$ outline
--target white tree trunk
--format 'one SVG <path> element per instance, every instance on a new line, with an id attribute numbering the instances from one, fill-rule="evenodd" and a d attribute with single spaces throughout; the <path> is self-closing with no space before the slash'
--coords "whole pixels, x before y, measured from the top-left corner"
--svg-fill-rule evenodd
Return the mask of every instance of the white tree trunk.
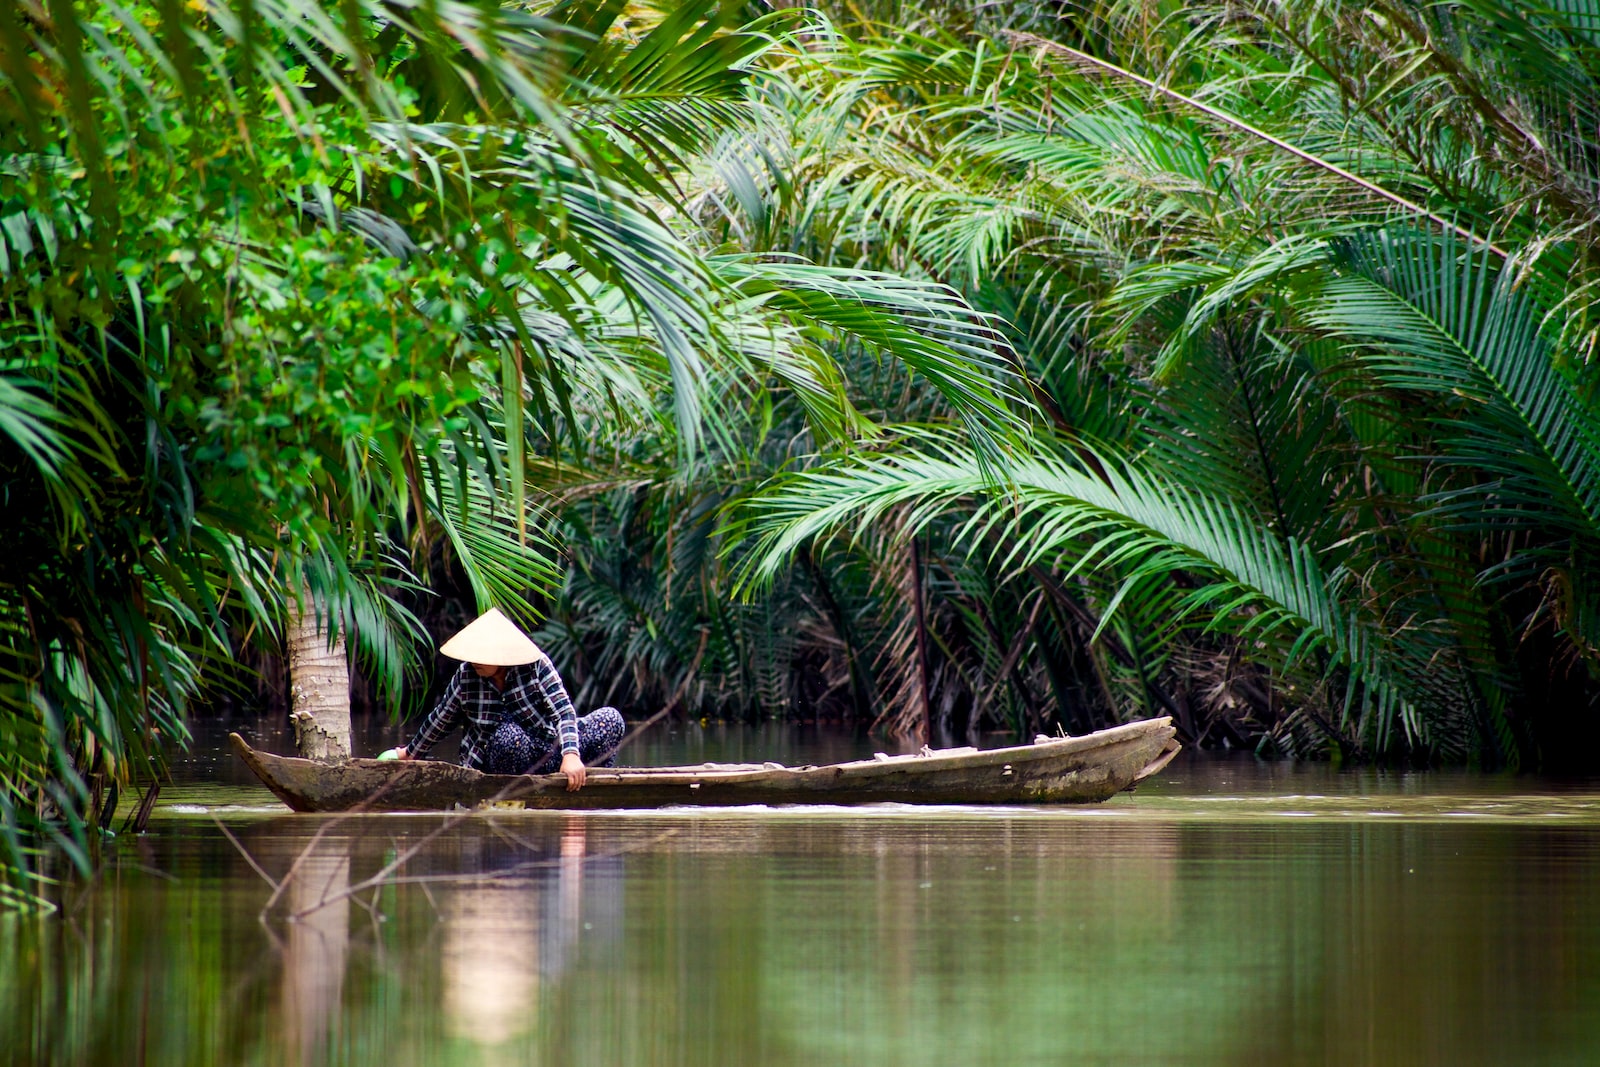
<path id="1" fill-rule="evenodd" d="M 349 758 L 351 751 L 351 714 L 349 669 L 344 638 L 342 634 L 330 645 L 311 605 L 310 595 L 305 593 L 299 606 L 290 601 L 287 613 L 286 640 L 290 685 L 290 708 L 297 749 L 302 757 L 320 760 L 339 760 Z"/>

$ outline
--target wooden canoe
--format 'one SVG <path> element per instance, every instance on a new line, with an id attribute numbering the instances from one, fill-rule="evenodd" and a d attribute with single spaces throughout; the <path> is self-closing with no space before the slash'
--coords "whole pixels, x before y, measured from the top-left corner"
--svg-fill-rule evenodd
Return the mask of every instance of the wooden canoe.
<path id="1" fill-rule="evenodd" d="M 1020 804 L 1101 802 L 1162 769 L 1180 749 L 1169 717 L 1128 724 L 1081 737 L 1039 740 L 1035 744 L 980 751 L 972 748 L 925 750 L 922 755 L 890 756 L 824 766 L 787 767 L 777 764 L 709 764 L 687 767 L 590 769 L 584 789 L 569 793 L 564 775 L 493 775 L 439 761 L 383 761 L 362 758 L 326 763 L 256 751 L 236 733 L 229 735 L 235 750 L 256 775 L 289 807 L 299 812 L 428 811 L 502 803 L 545 809 L 615 809 L 678 806 L 911 803 L 918 804 Z"/>

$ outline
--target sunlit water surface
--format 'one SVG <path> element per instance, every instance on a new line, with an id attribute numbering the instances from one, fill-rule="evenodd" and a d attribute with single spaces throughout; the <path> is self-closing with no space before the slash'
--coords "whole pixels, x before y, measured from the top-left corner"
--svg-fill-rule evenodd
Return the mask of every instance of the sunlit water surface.
<path id="1" fill-rule="evenodd" d="M 1444 773 L 1403 774 L 1185 757 L 1138 791 L 1093 808 L 685 810 L 629 814 L 494 813 L 343 818 L 289 815 L 225 754 L 222 730 L 209 727 L 174 776 L 147 834 L 111 842 L 100 878 L 64 888 L 56 916 L 0 918 L 0 1064 L 530 1064 L 575 1065 L 1053 1064 L 1096 1065 L 1597 1064 L 1600 1049 L 1600 784 Z M 871 753 L 864 737 L 775 729 L 672 732 L 641 739 L 632 763 L 765 758 L 814 763 Z M 255 741 L 287 751 L 286 738 L 254 723 Z M 392 728 L 372 727 L 363 745 L 394 744 Z"/>

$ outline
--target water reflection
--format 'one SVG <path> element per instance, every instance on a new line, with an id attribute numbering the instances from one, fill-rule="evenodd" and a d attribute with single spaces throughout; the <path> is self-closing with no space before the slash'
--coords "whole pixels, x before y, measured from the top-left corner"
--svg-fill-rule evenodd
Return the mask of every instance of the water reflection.
<path id="1" fill-rule="evenodd" d="M 514 884 L 491 884 L 451 893 L 444 909 L 443 935 L 440 952 L 443 987 L 442 1006 L 450 1035 L 486 1045 L 497 1045 L 532 1028 L 537 1018 L 539 978 L 537 898 Z"/>
<path id="2" fill-rule="evenodd" d="M 558 857 L 550 869 L 531 868 L 529 856 L 536 848 L 525 839 L 504 832 L 481 842 L 481 877 L 451 885 L 444 895 L 442 940 L 440 952 L 444 1013 L 450 1035 L 486 1046 L 498 1046 L 538 1028 L 541 979 L 559 977 L 581 924 L 584 861 L 586 854 L 586 824 L 581 817 L 568 816 L 561 831 Z"/>
<path id="3" fill-rule="evenodd" d="M 285 1041 L 292 1063 L 309 1067 L 326 1062 L 325 1054 L 341 1013 L 346 966 L 349 949 L 351 837 L 342 835 L 314 841 L 294 864 L 285 895 L 290 913 L 299 917 L 288 925 L 283 947 L 283 1012 Z"/>
<path id="4" fill-rule="evenodd" d="M 1193 1067 L 1581 1063 L 1600 1043 L 1600 897 L 1600 830 L 1531 826 L 1320 822 L 1218 825 L 1019 816 L 788 816 L 736 813 L 635 816 L 512 814 L 466 818 L 276 819 L 236 827 L 251 855 L 273 879 L 301 863 L 263 923 L 257 919 L 273 890 L 210 825 L 172 821 L 145 840 L 148 853 L 82 892 L 63 921 L 0 920 L 0 1064 L 483 1064 L 732 1065 L 1145 1064 Z M 397 882 L 371 883 L 388 863 L 414 852 Z"/>
<path id="5" fill-rule="evenodd" d="M 264 932 L 281 958 L 282 1061 L 308 1066 L 344 1060 L 352 1043 L 366 1044 L 359 1011 L 351 1015 L 346 972 L 376 965 L 392 979 L 437 991 L 437 1003 L 425 1011 L 440 1018 L 444 1039 L 480 1049 L 479 1063 L 524 1062 L 528 1038 L 540 1032 L 542 995 L 548 982 L 559 981 L 575 956 L 581 931 L 601 921 L 603 940 L 616 925 L 615 866 L 610 857 L 588 855 L 588 823 L 578 815 L 526 826 L 476 816 L 443 832 L 437 824 L 394 834 L 328 833 L 328 823 L 307 841 L 298 820 L 283 820 L 245 834 L 246 846 L 259 865 L 286 870 L 281 892 L 267 893 Z M 381 929 L 390 907 L 415 921 L 415 899 L 404 899 L 414 889 L 433 912 L 430 942 L 397 967 Z M 595 867 L 593 902 L 586 903 L 586 870 Z"/>

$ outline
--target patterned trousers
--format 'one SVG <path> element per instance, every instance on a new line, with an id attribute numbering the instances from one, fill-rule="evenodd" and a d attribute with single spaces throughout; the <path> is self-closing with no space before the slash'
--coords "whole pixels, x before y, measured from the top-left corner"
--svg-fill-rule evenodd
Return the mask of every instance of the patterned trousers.
<path id="1" fill-rule="evenodd" d="M 532 735 L 517 724 L 508 722 L 500 725 L 487 744 L 483 760 L 483 771 L 496 774 L 548 774 L 559 770 L 561 754 L 557 736 L 540 731 Z M 625 722 L 620 712 L 610 707 L 603 707 L 578 719 L 579 753 L 586 767 L 609 767 L 614 765 L 616 751 L 625 734 Z"/>

